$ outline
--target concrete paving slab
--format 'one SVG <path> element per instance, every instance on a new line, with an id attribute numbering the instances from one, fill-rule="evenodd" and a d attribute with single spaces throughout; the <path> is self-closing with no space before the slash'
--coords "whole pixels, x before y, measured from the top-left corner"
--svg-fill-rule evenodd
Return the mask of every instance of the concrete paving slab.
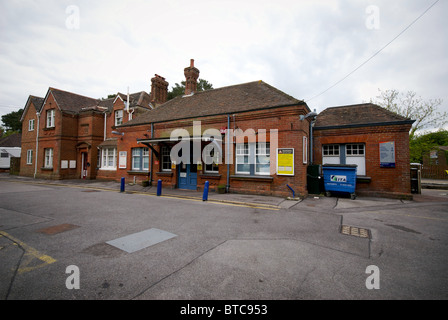
<path id="1" fill-rule="evenodd" d="M 154 228 L 152 228 L 147 230 L 106 242 L 106 243 L 129 253 L 132 253 L 154 245 L 170 239 L 178 236 L 177 235 L 161 230 Z"/>

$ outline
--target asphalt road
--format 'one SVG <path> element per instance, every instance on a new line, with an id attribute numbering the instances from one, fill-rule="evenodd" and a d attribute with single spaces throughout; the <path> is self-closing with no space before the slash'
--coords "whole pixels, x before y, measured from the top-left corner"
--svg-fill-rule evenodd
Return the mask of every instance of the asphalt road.
<path id="1" fill-rule="evenodd" d="M 266 209 L 228 203 L 205 202 L 171 197 L 123 193 L 72 186 L 57 186 L 0 180 L 0 299 L 12 300 L 71 299 L 103 300 L 120 299 L 164 300 L 183 299 L 191 300 L 328 299 L 448 299 L 448 202 L 447 191 L 431 190 L 435 200 L 422 202 L 379 199 L 309 198 L 286 208 Z M 111 241 L 152 229 L 175 235 L 169 239 L 129 252 L 112 245 Z M 370 239 L 341 233 L 341 225 L 367 230 Z M 365 273 L 370 265 L 376 270 Z"/>

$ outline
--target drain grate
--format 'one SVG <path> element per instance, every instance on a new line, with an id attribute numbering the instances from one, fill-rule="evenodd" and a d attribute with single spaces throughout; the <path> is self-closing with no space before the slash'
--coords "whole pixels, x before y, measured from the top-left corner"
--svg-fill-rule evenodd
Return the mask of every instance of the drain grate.
<path id="1" fill-rule="evenodd" d="M 345 225 L 342 225 L 340 231 L 342 234 L 354 236 L 364 238 L 371 238 L 371 233 L 369 229 Z"/>
<path id="2" fill-rule="evenodd" d="M 81 192 L 89 193 L 100 192 L 99 190 L 98 190 L 84 190 L 82 191 Z"/>

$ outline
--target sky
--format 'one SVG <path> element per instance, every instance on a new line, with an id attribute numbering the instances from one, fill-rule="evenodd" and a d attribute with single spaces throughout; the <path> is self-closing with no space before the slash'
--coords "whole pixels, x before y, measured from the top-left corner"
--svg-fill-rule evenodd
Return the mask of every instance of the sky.
<path id="1" fill-rule="evenodd" d="M 110 94 L 143 91 L 150 92 L 151 78 L 156 74 L 164 76 L 171 86 L 184 80 L 183 70 L 194 60 L 202 78 L 213 84 L 214 88 L 261 80 L 298 99 L 305 100 L 310 108 L 319 112 L 329 107 L 365 103 L 378 96 L 380 90 L 414 91 L 425 100 L 441 98 L 443 102 L 440 111 L 448 111 L 448 44 L 446 16 L 448 12 L 448 1 L 440 0 L 400 36 L 393 40 L 437 0 L 344 0 L 270 0 L 210 0 L 170 1 L 134 0 L 120 1 L 48 0 L 42 1 L 20 0 L 0 0 L 0 116 L 24 107 L 30 95 L 45 97 L 49 86 L 94 98 L 103 98 Z"/>

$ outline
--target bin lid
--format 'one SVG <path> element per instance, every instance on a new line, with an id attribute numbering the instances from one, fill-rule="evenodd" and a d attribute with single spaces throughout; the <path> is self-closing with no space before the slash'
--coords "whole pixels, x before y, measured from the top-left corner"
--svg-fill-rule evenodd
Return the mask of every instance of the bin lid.
<path id="1" fill-rule="evenodd" d="M 355 168 L 358 166 L 355 164 L 324 164 L 323 167 L 329 167 L 346 168 Z"/>

